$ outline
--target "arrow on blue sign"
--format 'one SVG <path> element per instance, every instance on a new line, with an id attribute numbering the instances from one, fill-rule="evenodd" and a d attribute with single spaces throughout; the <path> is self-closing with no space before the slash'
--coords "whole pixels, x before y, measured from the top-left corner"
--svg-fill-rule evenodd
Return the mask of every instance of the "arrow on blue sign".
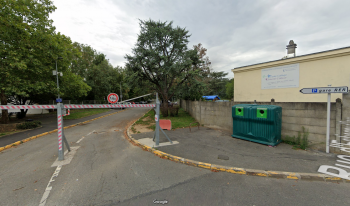
<path id="1" fill-rule="evenodd" d="M 312 89 L 312 93 L 317 93 L 317 89 Z"/>

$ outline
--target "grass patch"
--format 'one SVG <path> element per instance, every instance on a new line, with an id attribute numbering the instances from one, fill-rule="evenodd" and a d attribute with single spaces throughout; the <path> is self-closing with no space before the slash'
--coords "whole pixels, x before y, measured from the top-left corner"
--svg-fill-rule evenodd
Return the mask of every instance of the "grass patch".
<path id="1" fill-rule="evenodd" d="M 169 116 L 164 118 L 161 113 L 160 115 L 160 119 L 164 119 L 171 120 L 172 125 L 172 129 L 182 128 L 187 127 L 189 127 L 190 123 L 197 121 L 189 114 L 181 108 L 180 108 L 178 112 L 178 115 L 173 117 Z M 149 129 L 155 130 L 155 114 L 153 109 L 148 112 L 134 124 L 136 125 L 140 124 L 141 125 L 149 125 Z M 190 125 L 193 126 L 194 126 L 194 124 Z"/>
<path id="2" fill-rule="evenodd" d="M 97 114 L 106 112 L 110 110 L 109 108 L 102 108 L 100 109 L 71 109 L 70 111 L 70 115 L 62 117 L 64 118 L 62 119 L 78 119 L 89 116 Z"/>
<path id="3" fill-rule="evenodd" d="M 293 145 L 293 149 L 299 149 L 306 150 L 306 147 L 307 149 L 309 145 L 308 142 L 309 131 L 302 127 L 302 131 L 300 132 L 299 130 L 297 137 L 293 136 L 291 136 L 285 135 L 285 138 L 281 141 L 284 143 L 291 145 Z"/>
<path id="4" fill-rule="evenodd" d="M 12 131 L 10 132 L 2 132 L 0 133 L 0 137 L 11 134 L 19 132 L 17 131 Z"/>

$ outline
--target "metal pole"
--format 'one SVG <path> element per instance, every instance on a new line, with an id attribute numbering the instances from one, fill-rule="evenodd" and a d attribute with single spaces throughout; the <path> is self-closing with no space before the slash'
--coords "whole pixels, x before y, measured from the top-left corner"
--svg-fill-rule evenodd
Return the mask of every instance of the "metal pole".
<path id="1" fill-rule="evenodd" d="M 64 160 L 64 145 L 62 143 L 62 121 L 63 117 L 61 111 L 61 103 L 57 103 L 57 115 L 58 135 L 58 160 L 60 161 Z"/>
<path id="2" fill-rule="evenodd" d="M 329 142 L 330 126 L 330 109 L 331 93 L 328 93 L 327 96 L 327 125 L 326 140 L 326 153 L 329 153 Z M 332 85 L 328 85 L 329 87 Z"/>
<path id="3" fill-rule="evenodd" d="M 158 97 L 158 93 L 156 93 L 156 121 L 157 119 L 156 124 L 156 128 L 155 132 L 156 140 L 156 146 L 159 146 L 159 128 L 160 130 L 159 123 L 159 117 L 160 107 L 160 103 Z"/>
<path id="4" fill-rule="evenodd" d="M 57 84 L 58 94 L 58 98 L 60 98 L 59 89 L 59 85 L 58 76 L 57 63 L 57 58 L 56 61 L 56 70 Z"/>
<path id="5" fill-rule="evenodd" d="M 122 94 L 121 81 L 120 83 L 120 96 L 122 102 Z"/>
<path id="6" fill-rule="evenodd" d="M 68 150 L 69 153 L 71 150 L 68 142 L 64 133 L 64 123 L 63 114 L 62 117 L 62 134 L 63 140 Z M 61 109 L 64 110 L 65 109 L 63 105 L 63 103 Z"/>

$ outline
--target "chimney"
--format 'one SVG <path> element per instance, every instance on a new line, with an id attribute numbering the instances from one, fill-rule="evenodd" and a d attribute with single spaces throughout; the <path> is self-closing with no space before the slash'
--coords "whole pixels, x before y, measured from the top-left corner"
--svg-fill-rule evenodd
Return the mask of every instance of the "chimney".
<path id="1" fill-rule="evenodd" d="M 288 59 L 289 57 L 293 57 L 297 56 L 295 54 L 295 49 L 297 48 L 297 44 L 295 44 L 293 40 L 290 40 L 289 43 L 290 44 L 286 46 L 287 51 L 287 55 Z"/>

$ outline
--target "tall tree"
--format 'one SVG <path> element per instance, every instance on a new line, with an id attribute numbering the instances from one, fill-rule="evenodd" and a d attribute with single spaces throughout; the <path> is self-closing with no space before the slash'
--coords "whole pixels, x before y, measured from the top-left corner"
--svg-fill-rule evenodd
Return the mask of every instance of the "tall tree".
<path id="1" fill-rule="evenodd" d="M 6 94 L 16 91 L 18 93 L 25 94 L 19 90 L 19 86 L 26 84 L 21 81 L 21 76 L 29 74 L 27 71 L 34 67 L 28 68 L 27 65 L 28 61 L 33 64 L 37 63 L 34 57 L 35 53 L 34 46 L 37 46 L 41 39 L 38 33 L 45 34 L 42 38 L 46 38 L 46 34 L 51 34 L 53 31 L 52 22 L 49 18 L 49 13 L 53 12 L 56 8 L 50 0 L 0 0 L 0 68 L 0 79 L 0 97 L 2 106 L 7 104 L 7 99 Z M 7 110 L 2 110 L 2 123 L 8 123 L 8 118 Z"/>
<path id="2" fill-rule="evenodd" d="M 232 80 L 228 80 L 230 81 L 226 83 L 226 98 L 231 99 L 234 97 L 234 78 L 230 79 Z"/>
<path id="3" fill-rule="evenodd" d="M 49 14 L 56 9 L 50 0 L 0 0 L 0 66 L 0 90 L 1 104 L 6 105 L 8 99 L 12 100 L 16 103 L 25 104 L 27 99 L 36 101 L 44 97 L 49 98 L 55 97 L 57 93 L 56 80 L 51 71 L 55 68 L 55 63 L 58 57 L 63 57 L 59 64 L 61 72 L 65 74 L 62 79 L 74 80 L 75 85 L 79 87 L 78 92 L 71 92 L 68 87 L 61 86 L 61 93 L 64 97 L 63 91 L 76 95 L 85 95 L 89 87 L 81 81 L 82 79 L 70 73 L 68 68 L 71 63 L 73 54 L 77 52 L 72 46 L 70 38 L 55 32 L 55 27 L 52 26 L 52 20 L 49 19 Z M 7 110 L 3 110 L 2 123 L 8 123 Z M 22 115 L 27 111 L 21 110 Z"/>
<path id="4" fill-rule="evenodd" d="M 199 74 L 198 64 L 200 63 L 196 50 L 188 50 L 187 45 L 190 36 L 185 28 L 175 27 L 172 26 L 172 22 L 163 22 L 150 20 L 146 21 L 140 20 L 140 26 L 141 30 L 137 40 L 136 46 L 132 50 L 133 55 L 126 55 L 125 57 L 127 61 L 126 66 L 127 73 L 130 77 L 129 79 L 131 83 L 136 82 L 147 81 L 151 83 L 150 88 L 160 93 L 161 97 L 166 103 L 174 95 L 177 89 L 181 86 L 189 79 Z M 164 110 L 166 113 L 167 116 L 167 110 Z"/>

